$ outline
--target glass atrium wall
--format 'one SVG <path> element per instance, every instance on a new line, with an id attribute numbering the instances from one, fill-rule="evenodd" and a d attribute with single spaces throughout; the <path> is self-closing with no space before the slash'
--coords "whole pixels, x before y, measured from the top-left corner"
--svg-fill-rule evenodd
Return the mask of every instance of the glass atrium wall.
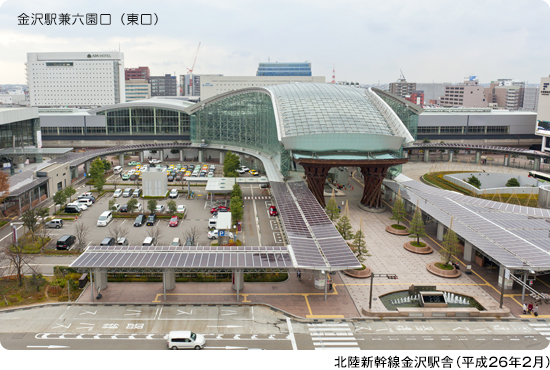
<path id="1" fill-rule="evenodd" d="M 107 135 L 111 134 L 148 135 L 190 135 L 189 117 L 187 113 L 181 111 L 162 108 L 146 107 L 120 108 L 96 113 L 99 115 L 106 115 L 107 129 Z"/>
<path id="2" fill-rule="evenodd" d="M 271 99 L 269 95 L 257 92 L 248 92 L 229 96 L 219 100 L 209 103 L 191 115 L 191 141 L 198 144 L 204 139 L 206 143 L 217 144 L 234 145 L 256 150 L 276 156 L 280 155 L 281 172 L 286 176 L 290 168 L 290 158 L 289 154 L 278 140 L 275 116 Z"/>
<path id="3" fill-rule="evenodd" d="M 37 142 L 36 133 L 40 129 L 39 118 L 29 119 L 2 125 L 0 125 L 0 148 L 13 148 L 13 136 L 15 136 L 15 143 L 16 147 L 27 146 L 35 146 Z"/>
<path id="4" fill-rule="evenodd" d="M 415 113 L 400 102 L 390 98 L 382 94 L 378 94 L 379 97 L 387 103 L 390 107 L 397 115 L 404 124 L 411 134 L 415 140 L 417 139 L 418 121 L 418 114 Z"/>

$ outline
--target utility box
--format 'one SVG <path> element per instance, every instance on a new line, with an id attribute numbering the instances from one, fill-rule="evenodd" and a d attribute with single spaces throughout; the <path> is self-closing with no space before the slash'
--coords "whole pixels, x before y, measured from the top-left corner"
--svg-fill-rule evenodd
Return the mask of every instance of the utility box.
<path id="1" fill-rule="evenodd" d="M 218 212 L 217 224 L 219 245 L 227 245 L 230 240 L 230 231 L 232 227 L 232 218 L 230 212 Z"/>
<path id="2" fill-rule="evenodd" d="M 149 196 L 160 197 L 160 196 L 165 197 L 167 193 L 167 176 L 166 169 L 162 168 L 150 168 L 146 171 L 142 171 L 143 191 L 143 196 L 145 197 Z"/>

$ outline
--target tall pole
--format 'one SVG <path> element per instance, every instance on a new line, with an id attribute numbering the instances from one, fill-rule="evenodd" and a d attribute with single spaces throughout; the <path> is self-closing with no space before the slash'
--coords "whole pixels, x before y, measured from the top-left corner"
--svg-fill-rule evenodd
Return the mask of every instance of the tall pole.
<path id="1" fill-rule="evenodd" d="M 325 292 L 324 299 L 326 302 L 327 298 L 327 293 L 328 277 L 328 272 L 325 272 Z"/>
<path id="2" fill-rule="evenodd" d="M 91 295 L 91 300 L 94 301 L 93 284 L 93 276 L 92 269 L 88 270 L 90 271 L 90 279 Z"/>
<path id="3" fill-rule="evenodd" d="M 166 272 L 164 269 L 163 274 L 163 289 L 164 297 L 164 301 L 166 301 Z"/>
<path id="4" fill-rule="evenodd" d="M 372 306 L 372 295 L 373 285 L 374 273 L 371 270 L 370 292 L 369 295 L 369 310 L 371 310 Z"/>
<path id="5" fill-rule="evenodd" d="M 501 279 L 501 287 L 500 304 L 500 309 L 502 309 L 503 305 L 504 285 L 505 286 L 505 269 L 504 267 L 502 272 Z"/>
<path id="6" fill-rule="evenodd" d="M 523 278 L 522 295 L 522 301 L 526 300 L 525 299 L 525 288 L 526 284 L 527 272 L 524 272 Z"/>

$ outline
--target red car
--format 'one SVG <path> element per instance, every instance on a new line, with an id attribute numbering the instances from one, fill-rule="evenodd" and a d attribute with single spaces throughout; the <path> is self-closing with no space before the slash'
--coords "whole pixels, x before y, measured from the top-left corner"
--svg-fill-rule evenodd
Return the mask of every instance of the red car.
<path id="1" fill-rule="evenodd" d="M 174 215 L 170 220 L 169 225 L 171 227 L 177 227 L 179 223 L 179 220 L 178 216 Z"/>
<path id="2" fill-rule="evenodd" d="M 278 214 L 278 212 L 275 206 L 270 206 L 269 211 L 269 215 L 272 216 L 277 216 Z"/>
<path id="3" fill-rule="evenodd" d="M 230 212 L 230 208 L 228 207 L 222 206 L 218 206 L 220 207 L 213 207 L 211 210 L 211 214 L 214 214 L 216 212 Z"/>

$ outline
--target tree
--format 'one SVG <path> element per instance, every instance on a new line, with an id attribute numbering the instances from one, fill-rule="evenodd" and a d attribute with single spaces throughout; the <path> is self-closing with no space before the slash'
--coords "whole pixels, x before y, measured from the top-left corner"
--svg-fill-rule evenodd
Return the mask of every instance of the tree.
<path id="1" fill-rule="evenodd" d="M 60 205 L 58 206 L 64 205 L 67 199 L 66 195 L 64 191 L 58 191 L 58 192 L 54 194 L 53 199 L 55 205 Z"/>
<path id="2" fill-rule="evenodd" d="M 17 245 L 12 242 L 8 242 L 3 244 L 0 248 L 0 256 L 2 253 L 9 262 L 12 270 L 11 273 L 16 275 L 19 281 L 19 286 L 23 286 L 23 280 L 24 272 L 23 270 L 25 266 L 29 267 L 33 272 L 34 270 L 31 264 L 35 255 L 25 253 L 23 245 Z"/>
<path id="3" fill-rule="evenodd" d="M 397 225 L 405 220 L 406 212 L 405 206 L 401 194 L 400 189 L 399 189 L 396 201 L 395 202 L 392 212 L 393 216 L 389 219 L 397 221 Z"/>
<path id="4" fill-rule="evenodd" d="M 148 227 L 146 232 L 147 236 L 152 238 L 156 241 L 156 245 L 160 245 L 160 241 L 161 231 L 157 222 L 157 225 L 153 227 Z"/>
<path id="5" fill-rule="evenodd" d="M 243 208 L 243 203 L 242 199 L 236 196 L 231 198 L 230 203 L 231 213 L 232 217 L 232 221 L 235 225 L 238 221 L 241 221 L 243 217 L 244 213 Z"/>
<path id="6" fill-rule="evenodd" d="M 116 204 L 116 200 L 115 199 L 111 199 L 110 201 L 109 199 L 108 206 L 109 210 L 114 211 L 115 209 L 114 205 Z"/>
<path id="7" fill-rule="evenodd" d="M 39 234 L 39 241 L 41 248 L 44 248 L 48 241 L 48 238 L 50 233 L 50 229 L 45 226 L 46 219 L 49 215 L 49 208 L 43 207 L 41 208 L 36 208 L 35 212 L 38 218 L 40 218 L 40 222 L 41 226 Z"/>
<path id="8" fill-rule="evenodd" d="M 343 239 L 347 240 L 351 239 L 354 235 L 355 234 L 351 231 L 352 227 L 349 219 L 348 216 L 344 215 L 338 220 L 336 227 L 339 232 L 343 238 Z"/>
<path id="9" fill-rule="evenodd" d="M 420 238 L 426 236 L 425 226 L 422 219 L 422 213 L 417 203 L 416 210 L 413 217 L 411 221 L 409 231 L 410 233 L 409 238 L 416 238 L 417 246 L 420 246 Z"/>
<path id="10" fill-rule="evenodd" d="M 67 186 L 64 190 L 67 199 L 68 197 L 69 199 L 69 201 L 72 202 L 72 197 L 75 193 L 76 195 L 76 190 L 71 186 Z"/>
<path id="11" fill-rule="evenodd" d="M 515 178 L 510 178 L 507 182 L 505 186 L 508 187 L 519 187 L 520 185 L 519 181 Z"/>
<path id="12" fill-rule="evenodd" d="M 177 205 L 175 201 L 173 200 L 169 200 L 167 203 L 167 207 L 170 213 L 176 213 L 177 209 Z"/>
<path id="13" fill-rule="evenodd" d="M 431 140 L 427 139 L 429 138 L 424 138 L 423 141 L 423 143 L 431 143 Z"/>
<path id="14" fill-rule="evenodd" d="M 449 228 L 447 232 L 444 236 L 442 246 L 444 247 L 440 250 L 441 258 L 444 264 L 448 264 L 452 260 L 453 256 L 458 254 L 460 251 L 459 246 L 459 242 L 458 238 L 456 234 L 452 229 L 452 224 L 453 220 L 451 217 L 451 223 Z"/>
<path id="15" fill-rule="evenodd" d="M 8 197 L 10 192 L 9 177 L 6 173 L 2 172 L 0 172 L 0 203 L 1 203 Z"/>
<path id="16" fill-rule="evenodd" d="M 107 171 L 111 169 L 111 162 L 109 160 L 105 159 L 102 160 L 104 164 L 104 171 Z"/>
<path id="17" fill-rule="evenodd" d="M 231 197 L 232 198 L 236 196 L 238 197 L 242 200 L 243 197 L 242 190 L 239 184 L 235 183 L 232 190 Z"/>
<path id="18" fill-rule="evenodd" d="M 127 204 L 127 208 L 129 213 L 133 213 L 136 208 L 137 208 L 138 200 L 135 198 L 131 198 L 128 202 Z"/>
<path id="19" fill-rule="evenodd" d="M 152 213 L 154 213 L 156 209 L 158 203 L 156 199 L 149 199 L 147 205 L 147 209 Z"/>
<path id="20" fill-rule="evenodd" d="M 189 238 L 192 242 L 195 246 L 200 236 L 200 234 L 199 230 L 196 226 L 190 227 L 192 228 L 187 229 L 183 235 L 183 241 L 185 244 Z"/>
<path id="21" fill-rule="evenodd" d="M 30 280 L 30 284 L 36 287 L 38 293 L 40 290 L 40 286 L 46 283 L 46 279 L 44 279 L 42 274 L 33 273 L 31 278 Z"/>
<path id="22" fill-rule="evenodd" d="M 371 256 L 368 252 L 365 240 L 365 235 L 363 231 L 362 230 L 362 219 L 361 221 L 361 226 L 359 230 L 355 233 L 353 241 L 351 245 L 355 250 L 357 259 L 363 264 L 364 261 L 366 257 Z"/>
<path id="23" fill-rule="evenodd" d="M 103 186 L 105 182 L 104 177 L 103 178 L 105 171 L 105 162 L 98 157 L 93 161 L 92 162 L 90 168 L 90 176 L 91 178 L 94 182 L 96 188 L 100 193 L 103 189 Z"/>
<path id="24" fill-rule="evenodd" d="M 124 237 L 128 237 L 129 233 L 128 229 L 124 228 L 121 224 L 113 224 L 109 229 L 109 236 L 113 237 L 115 239 L 115 243 L 119 238 Z"/>
<path id="25" fill-rule="evenodd" d="M 76 225 L 75 226 L 75 235 L 77 242 L 78 245 L 81 249 L 86 243 L 88 234 L 90 229 L 89 228 L 86 224 L 81 221 L 77 221 Z"/>
<path id="26" fill-rule="evenodd" d="M 225 156 L 224 161 L 223 167 L 224 165 L 223 172 L 225 177 L 237 177 L 239 176 L 237 172 L 235 171 L 239 168 L 240 164 L 240 160 L 239 156 L 235 154 L 228 150 Z"/>
<path id="27" fill-rule="evenodd" d="M 474 175 L 473 175 L 467 179 L 467 183 L 468 183 L 473 186 L 479 189 L 481 187 L 481 183 L 479 179 Z"/>
<path id="28" fill-rule="evenodd" d="M 326 214 L 328 215 L 331 221 L 336 220 L 340 217 L 340 211 L 337 204 L 335 199 L 331 198 L 327 204 L 326 208 L 325 209 Z"/>
<path id="29" fill-rule="evenodd" d="M 35 232 L 37 227 L 36 225 L 38 221 L 38 218 L 35 209 L 30 209 L 23 213 L 22 218 L 24 225 L 31 232 L 33 243 L 35 239 Z"/>

